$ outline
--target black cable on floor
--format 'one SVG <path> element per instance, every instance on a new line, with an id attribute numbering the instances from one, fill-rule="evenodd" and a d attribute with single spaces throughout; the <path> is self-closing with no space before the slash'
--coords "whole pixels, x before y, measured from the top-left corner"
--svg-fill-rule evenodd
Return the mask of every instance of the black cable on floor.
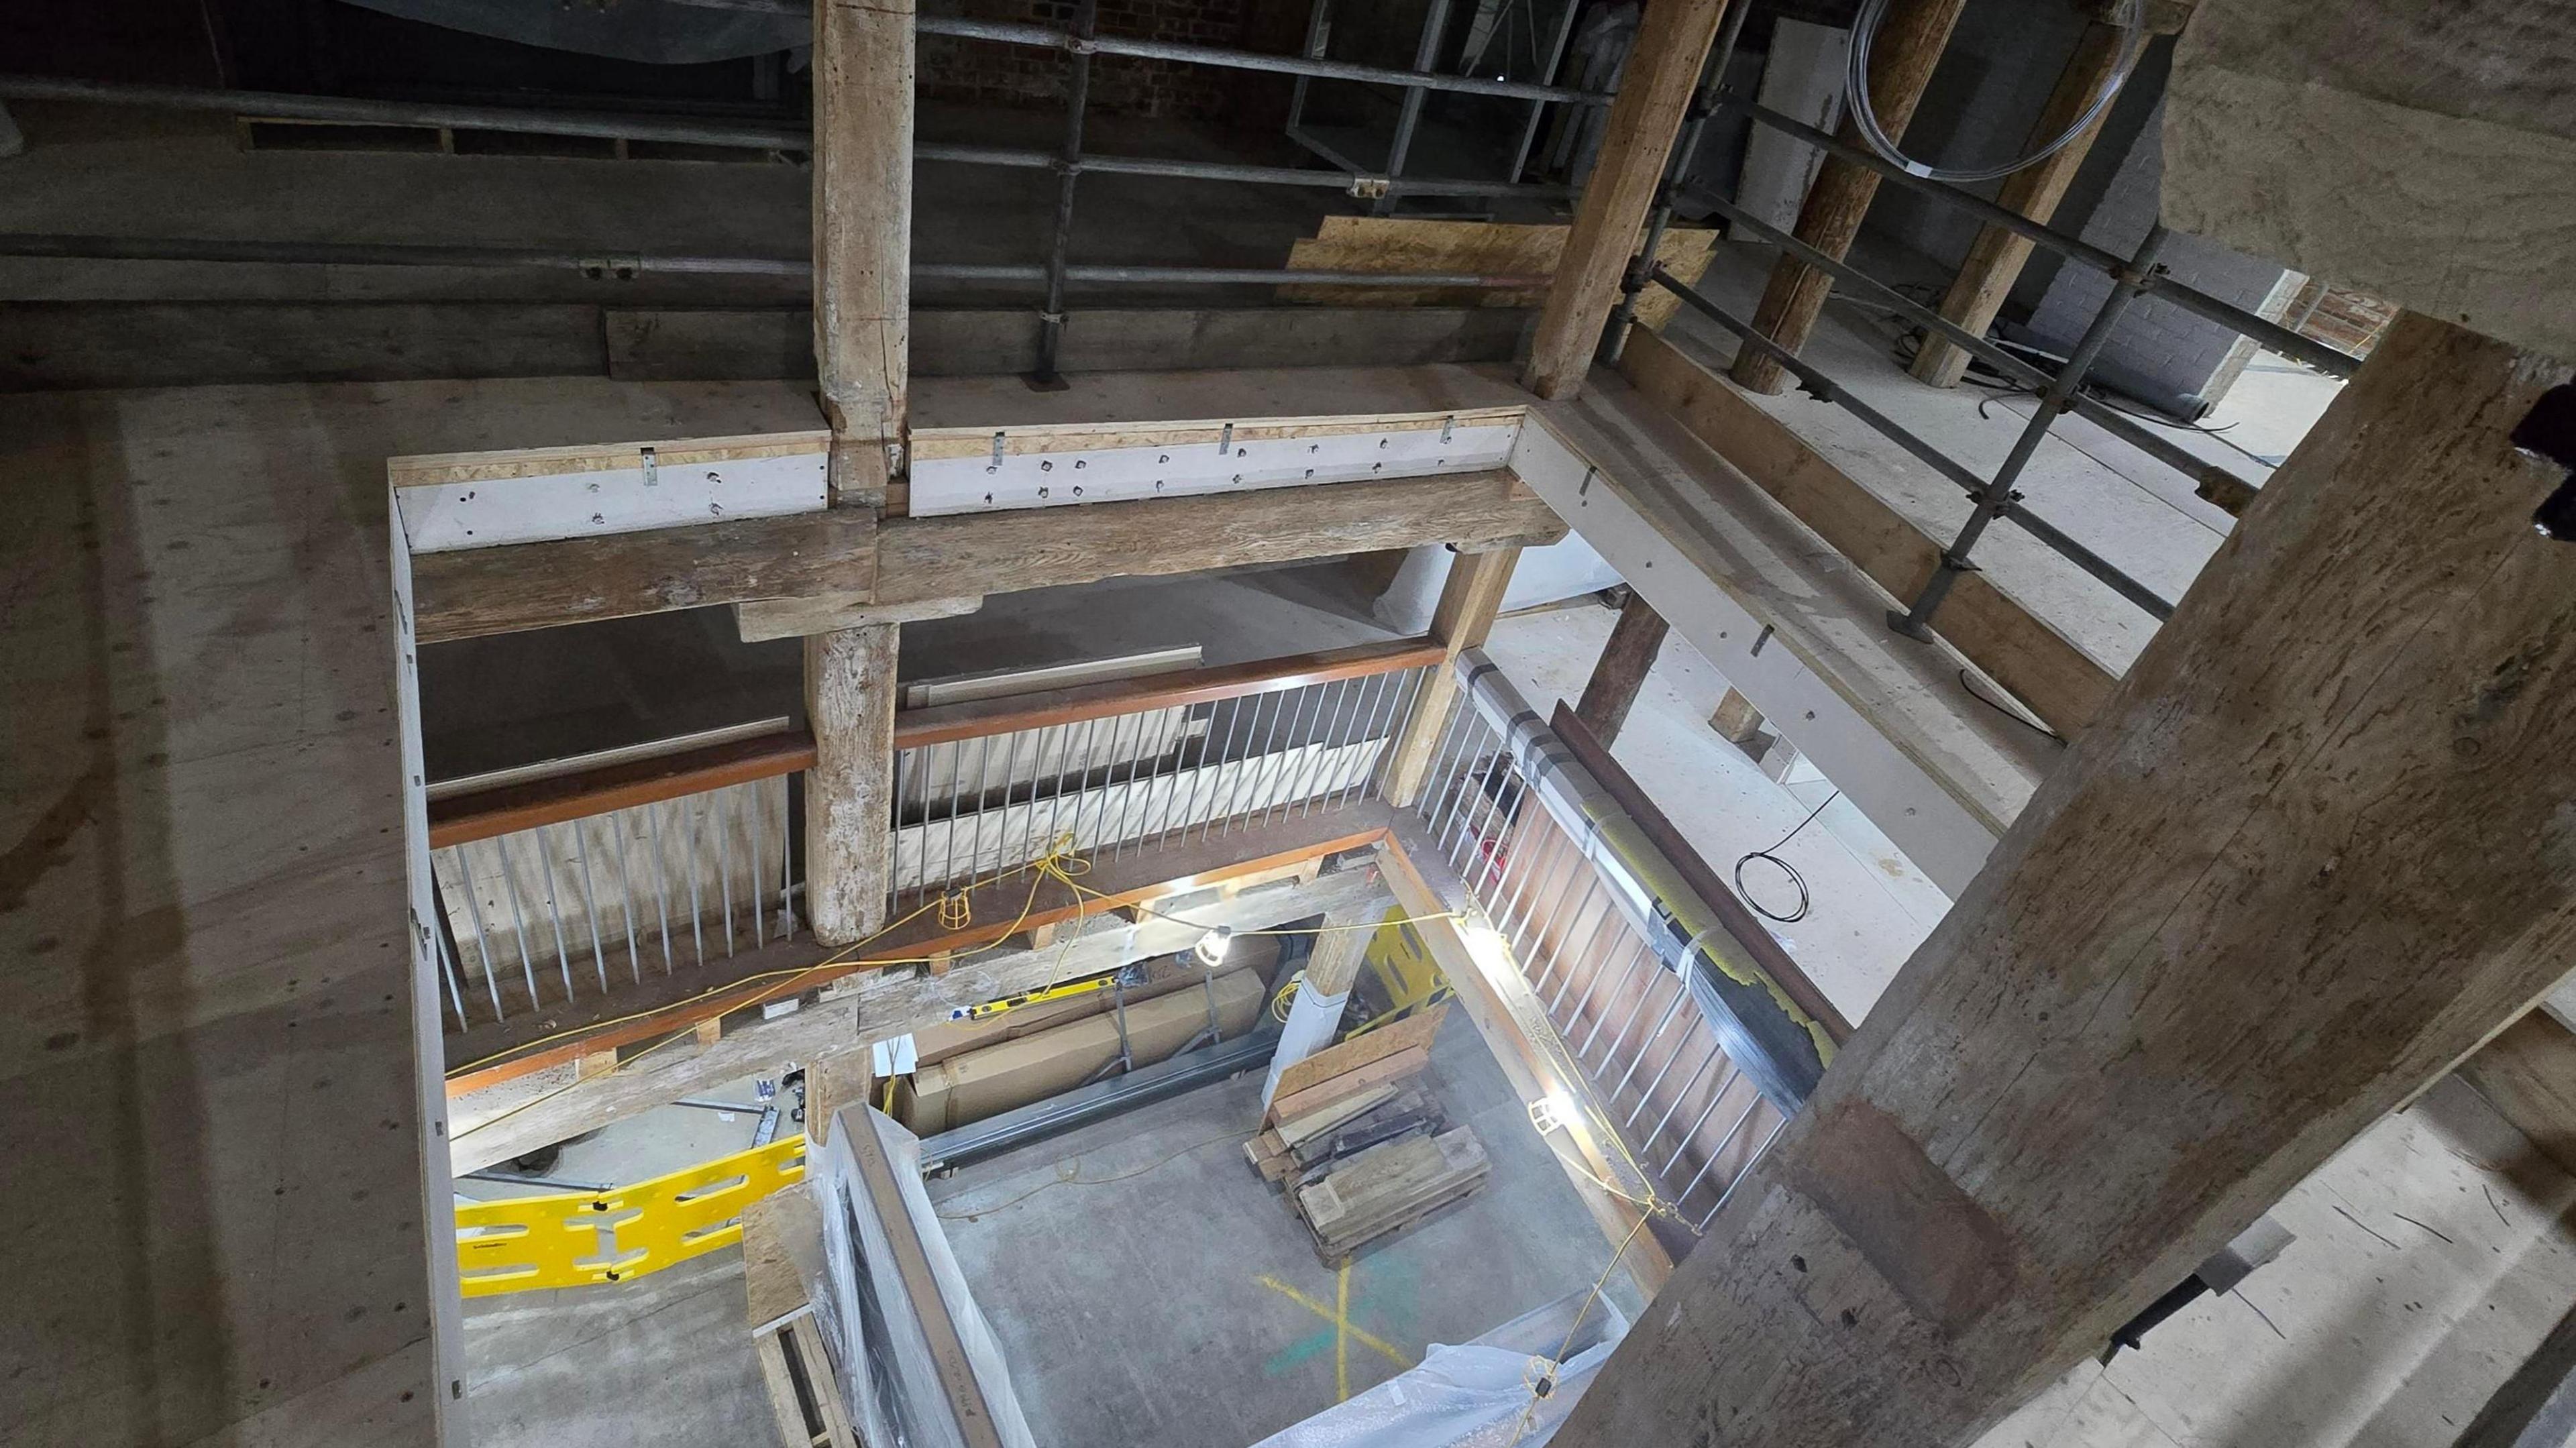
<path id="1" fill-rule="evenodd" d="M 1811 907 L 1811 896 L 1803 876 L 1792 866 L 1776 854 L 1820 815 L 1840 795 L 1837 788 L 1807 815 L 1798 826 L 1769 848 L 1748 853 L 1737 860 L 1734 866 L 1734 881 L 1738 893 L 1756 913 L 1778 923 L 1795 923 L 1806 917 Z M 1782 914 L 1770 911 L 1753 898 L 1742 877 L 1744 866 L 1755 859 L 1766 860 L 1780 870 L 1798 891 L 1799 900 L 1792 913 Z"/>
<path id="2" fill-rule="evenodd" d="M 2029 729 L 2061 745 L 2069 742 L 2054 730 L 2025 716 L 2017 709 L 1989 696 L 1976 686 L 1966 668 L 1958 669 L 1959 682 L 1964 690 L 1973 698 Z"/>

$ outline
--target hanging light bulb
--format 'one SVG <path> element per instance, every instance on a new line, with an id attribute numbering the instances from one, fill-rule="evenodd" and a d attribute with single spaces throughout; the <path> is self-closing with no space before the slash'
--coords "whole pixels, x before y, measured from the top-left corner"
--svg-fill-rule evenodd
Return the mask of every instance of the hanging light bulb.
<path id="1" fill-rule="evenodd" d="M 1193 948 L 1192 955 L 1204 968 L 1213 971 L 1221 966 L 1229 950 L 1233 932 L 1230 927 L 1218 926 L 1208 931 Z"/>

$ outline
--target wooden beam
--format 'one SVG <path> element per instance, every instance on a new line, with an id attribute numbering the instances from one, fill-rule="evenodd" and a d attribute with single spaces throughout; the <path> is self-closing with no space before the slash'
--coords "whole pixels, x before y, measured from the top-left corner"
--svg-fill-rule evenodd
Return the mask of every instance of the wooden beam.
<path id="1" fill-rule="evenodd" d="M 805 772 L 805 912 L 816 941 L 831 948 L 851 945 L 876 930 L 884 918 L 891 886 L 893 859 L 893 781 L 898 626 L 880 625 L 808 637 L 804 650 L 807 713 L 815 744 L 815 763 Z"/>
<path id="2" fill-rule="evenodd" d="M 2034 242 L 2000 226 L 1983 226 L 1939 307 L 1941 317 L 1980 337 L 1993 322 L 2032 253 Z M 2031 134 L 2030 145 L 2042 144 L 2065 132 L 2116 74 L 2125 44 L 2120 29 L 2098 22 L 2088 25 Z M 1994 200 L 2005 209 L 2043 223 L 2050 220 L 2085 159 L 2109 110 L 2087 129 L 2053 155 L 2006 178 Z M 1913 377 L 1937 387 L 1956 387 L 1969 366 L 1969 354 L 1944 338 L 1927 332 L 1910 369 Z"/>
<path id="3" fill-rule="evenodd" d="M 1710 725 L 1723 739 L 1751 753 L 1761 738 L 1764 722 L 1763 717 L 1748 698 L 1729 686 L 1710 719 Z"/>
<path id="4" fill-rule="evenodd" d="M 1901 603 L 1916 596 L 1938 566 L 1941 546 L 1782 423 L 1739 392 L 1733 380 L 1701 366 L 1660 335 L 1641 332 L 1631 337 L 1620 364 L 1622 374 L 1649 400 L 1657 404 Z M 1935 630 L 1965 657 L 2024 703 L 2061 736 L 2073 737 L 2094 717 L 2116 681 L 2112 672 L 1980 573 L 1960 576 L 1938 618 Z"/>
<path id="5" fill-rule="evenodd" d="M 810 767 L 814 759 L 813 737 L 803 730 L 784 730 L 772 735 L 731 741 L 652 758 L 613 764 L 565 775 L 435 799 L 428 806 L 430 847 L 436 849 L 795 772 Z"/>
<path id="6" fill-rule="evenodd" d="M 1456 701 L 1455 671 L 1450 665 L 1460 652 L 1485 643 L 1519 560 L 1519 548 L 1483 554 L 1460 554 L 1453 557 L 1431 624 L 1431 636 L 1443 649 L 1441 664 L 1426 675 L 1395 745 L 1384 788 L 1389 801 L 1400 808 L 1410 806 L 1419 796 L 1431 763 L 1431 757 Z"/>
<path id="7" fill-rule="evenodd" d="M 1558 399 L 1577 392 L 1591 364 L 1667 164 L 1668 158 L 1728 0 L 1648 0 L 1605 126 L 1598 159 L 1583 190 L 1573 225 L 1543 305 L 1522 384 L 1543 398 Z"/>
<path id="8" fill-rule="evenodd" d="M 1874 108 L 1887 135 L 1901 138 L 1946 47 L 1965 0 L 1896 0 L 1873 42 L 1869 81 Z M 1827 157 L 1810 186 L 1794 234 L 1798 240 L 1838 261 L 1844 259 L 1878 189 L 1878 174 L 1837 158 Z M 1794 353 L 1802 349 L 1833 286 L 1830 277 L 1784 255 L 1776 262 L 1753 320 L 1754 329 Z M 1751 347 L 1742 347 L 1731 372 L 1736 381 L 1754 391 L 1771 394 L 1785 390 L 1789 377 L 1776 361 Z M 1847 143 L 1864 145 L 1854 124 L 1847 119 L 1838 133 Z"/>
<path id="9" fill-rule="evenodd" d="M 1130 576 L 1154 576 L 1450 542 L 1469 548 L 1551 542 L 1563 536 L 1566 526 L 1507 470 L 1279 489 L 1242 494 L 887 521 L 879 533 L 875 601 L 879 605 L 972 593 L 991 594 Z"/>
<path id="10" fill-rule="evenodd" d="M 876 605 L 864 595 L 828 595 L 809 597 L 753 600 L 735 605 L 737 631 L 745 644 L 858 628 L 926 621 L 978 612 L 985 601 L 979 596 L 931 599 L 884 606 Z"/>
<path id="11" fill-rule="evenodd" d="M 418 554 L 411 561 L 418 641 L 428 643 L 764 598 L 867 593 L 875 582 L 877 522 L 865 510 L 833 510 L 587 538 Z"/>
<path id="12" fill-rule="evenodd" d="M 1616 622 L 1574 711 L 1605 745 L 1615 741 L 1669 631 L 1669 625 L 1642 596 L 1632 590 L 1619 610 Z"/>
<path id="13" fill-rule="evenodd" d="M 814 344 L 822 401 L 833 435 L 831 483 L 835 501 L 867 509 L 883 506 L 888 485 L 901 471 L 907 437 L 910 237 L 915 71 L 914 0 L 829 0 L 814 7 L 813 116 Z"/>
<path id="14" fill-rule="evenodd" d="M 1746 1179 L 1557 1436 L 1563 1448 L 1678 1441 L 1799 1448 L 1966 1442 L 2077 1362 L 2367 1127 L 2522 1011 L 2562 975 L 2576 936 L 2576 845 L 2564 802 L 2576 795 L 2576 567 L 2529 519 L 2560 473 L 2516 454 L 2507 436 L 2566 366 L 2409 313 L 2312 430 L 1943 923 L 1912 958 L 1772 1152 Z"/>
<path id="15" fill-rule="evenodd" d="M 1338 911 L 1383 912 L 1386 888 L 1371 869 L 1347 869 L 1306 881 L 1291 878 L 1237 894 L 1171 907 L 1185 922 L 1152 915 L 1090 931 L 1070 941 L 966 955 L 943 978 L 892 971 L 859 978 L 807 1008 L 775 1020 L 742 1019 L 717 1045 L 694 1050 L 681 1043 L 634 1056 L 614 1074 L 586 1079 L 503 1116 L 461 1127 L 451 1147 L 458 1172 L 478 1169 L 745 1076 L 849 1056 L 864 1062 L 869 1046 L 948 1022 L 953 1011 L 1061 982 L 1082 979 L 1192 946 L 1206 926 L 1265 929 L 1319 913 Z M 861 1099 L 845 1091 L 832 1100 L 826 1081 L 826 1109 Z M 452 1112 L 470 1123 L 477 1114 L 469 1097 Z M 818 1121 L 809 1076 L 808 1125 Z"/>

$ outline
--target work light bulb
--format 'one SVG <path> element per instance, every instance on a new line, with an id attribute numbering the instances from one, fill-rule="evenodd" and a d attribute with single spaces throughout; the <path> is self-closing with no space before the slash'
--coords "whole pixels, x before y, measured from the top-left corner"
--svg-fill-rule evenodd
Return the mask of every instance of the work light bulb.
<path id="1" fill-rule="evenodd" d="M 1193 950 L 1194 957 L 1202 966 L 1212 971 L 1221 966 L 1229 950 L 1233 932 L 1230 927 L 1219 926 L 1212 929 L 1199 940 Z"/>

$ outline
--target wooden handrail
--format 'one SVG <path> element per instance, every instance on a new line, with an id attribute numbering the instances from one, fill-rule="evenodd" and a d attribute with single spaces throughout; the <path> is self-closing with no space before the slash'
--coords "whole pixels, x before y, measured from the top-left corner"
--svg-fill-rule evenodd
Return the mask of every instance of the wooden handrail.
<path id="1" fill-rule="evenodd" d="M 429 803 L 429 841 L 432 848 L 441 848 L 804 770 L 812 765 L 816 752 L 810 731 L 787 731 L 584 770 L 553 778 L 490 788 Z"/>
<path id="2" fill-rule="evenodd" d="M 896 718 L 895 745 L 900 749 L 1366 677 L 1443 662 L 1443 648 L 1424 639 L 1407 639 L 907 711 Z M 810 731 L 791 730 L 569 773 L 560 777 L 486 789 L 430 802 L 430 847 L 442 848 L 807 769 L 814 763 L 815 747 Z"/>
<path id="3" fill-rule="evenodd" d="M 902 749 L 1271 692 L 1348 679 L 1369 677 L 1444 662 L 1447 651 L 1427 639 L 1415 638 L 1155 675 L 1140 678 L 930 707 L 898 715 L 894 743 Z"/>

